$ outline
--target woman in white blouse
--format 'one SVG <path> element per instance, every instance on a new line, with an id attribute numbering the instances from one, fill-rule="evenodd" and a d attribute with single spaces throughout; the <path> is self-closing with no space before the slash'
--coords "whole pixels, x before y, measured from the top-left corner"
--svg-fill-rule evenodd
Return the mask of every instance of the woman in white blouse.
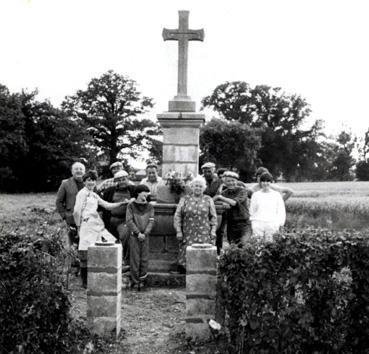
<path id="1" fill-rule="evenodd" d="M 85 187 L 79 191 L 76 197 L 76 202 L 74 208 L 73 216 L 79 232 L 79 246 L 78 246 L 80 262 L 80 269 L 82 281 L 82 285 L 85 289 L 87 286 L 87 253 L 88 247 L 94 245 L 96 241 L 109 242 L 115 242 L 116 238 L 105 229 L 105 226 L 97 211 L 99 206 L 109 210 L 113 209 L 122 205 L 124 203 L 109 203 L 100 198 L 94 191 L 96 185 L 97 175 L 95 171 L 89 171 L 82 177 Z"/>
<path id="2" fill-rule="evenodd" d="M 286 217 L 285 207 L 283 199 L 280 193 L 271 189 L 270 184 L 272 181 L 272 176 L 268 172 L 261 174 L 259 183 L 261 189 L 252 195 L 250 206 L 250 217 L 252 228 L 252 236 L 266 242 L 273 242 L 273 235 L 279 231 L 280 227 L 284 225 Z"/>

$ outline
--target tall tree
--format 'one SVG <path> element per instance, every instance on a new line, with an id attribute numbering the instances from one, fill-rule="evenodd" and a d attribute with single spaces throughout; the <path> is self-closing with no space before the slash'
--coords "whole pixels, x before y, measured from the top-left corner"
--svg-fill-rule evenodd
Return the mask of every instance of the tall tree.
<path id="1" fill-rule="evenodd" d="M 150 140 L 146 139 L 146 136 L 156 134 L 157 128 L 156 124 L 152 121 L 148 119 L 138 119 L 138 116 L 146 112 L 154 106 L 151 98 L 144 96 L 138 91 L 136 82 L 129 78 L 118 74 L 110 70 L 98 78 L 93 78 L 88 85 L 87 90 L 79 90 L 75 95 L 67 97 L 62 106 L 67 113 L 79 118 L 85 122 L 90 132 L 97 147 L 107 155 L 110 163 L 116 160 L 118 155 L 125 157 L 129 156 L 136 157 L 138 152 L 150 146 Z"/>
<path id="2" fill-rule="evenodd" d="M 253 88 L 245 82 L 237 81 L 233 82 L 227 82 L 216 87 L 212 94 L 202 100 L 203 107 L 208 107 L 219 113 L 222 118 L 231 121 L 236 121 L 252 128 L 261 128 L 261 147 L 258 152 L 258 158 L 273 174 L 278 175 L 282 172 L 289 179 L 299 179 L 306 172 L 303 167 L 307 165 L 307 160 L 314 159 L 314 154 L 317 147 L 313 142 L 321 133 L 321 122 L 317 121 L 309 128 L 302 127 L 311 110 L 305 99 L 298 95 L 288 95 L 279 88 L 274 88 L 264 85 L 258 85 Z"/>
<path id="3" fill-rule="evenodd" d="M 354 147 L 355 147 L 356 139 L 351 132 L 342 131 L 336 138 L 336 142 L 334 148 L 334 158 L 331 165 L 330 173 L 329 178 L 335 180 L 344 181 L 353 179 L 353 175 L 350 169 L 355 165 L 355 160 L 352 155 Z"/>
<path id="4" fill-rule="evenodd" d="M 201 129 L 200 142 L 201 153 L 200 158 L 202 162 L 209 161 L 216 161 L 219 167 L 225 167 L 230 169 L 235 168 L 239 170 L 242 179 L 250 180 L 256 168 L 258 162 L 257 157 L 257 152 L 261 145 L 260 129 L 251 128 L 247 125 L 232 121 L 231 122 L 214 118 Z"/>
<path id="5" fill-rule="evenodd" d="M 24 92 L 11 94 L 4 86 L 0 86 L 0 163 L 1 167 L 0 174 L 0 190 L 8 192 L 17 191 L 44 191 L 56 189 L 62 178 L 70 174 L 69 168 L 72 162 L 83 157 L 88 159 L 90 152 L 91 140 L 85 132 L 85 128 L 78 122 L 67 117 L 62 111 L 55 108 L 48 101 L 40 102 L 36 99 L 37 92 Z"/>

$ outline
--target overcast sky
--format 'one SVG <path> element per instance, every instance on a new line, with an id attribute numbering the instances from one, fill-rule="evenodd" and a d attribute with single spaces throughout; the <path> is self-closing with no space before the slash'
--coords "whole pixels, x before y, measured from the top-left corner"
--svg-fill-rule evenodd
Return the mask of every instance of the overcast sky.
<path id="1" fill-rule="evenodd" d="M 33 89 L 38 88 L 40 99 L 48 98 L 54 105 L 59 105 L 65 96 L 73 94 L 79 89 L 85 89 L 91 78 L 99 76 L 110 69 L 136 80 L 144 94 L 154 98 L 156 103 L 152 116 L 167 110 L 167 102 L 176 94 L 177 66 L 177 42 L 164 42 L 161 35 L 163 27 L 178 28 L 178 10 L 190 10 L 190 29 L 205 28 L 205 42 L 191 42 L 189 46 L 189 78 L 188 91 L 199 107 L 201 98 L 210 94 L 217 85 L 226 81 L 243 80 L 253 85 L 260 84 L 282 87 L 286 92 L 300 94 L 310 103 L 313 111 L 312 119 L 324 119 L 327 133 L 337 133 L 342 126 L 350 127 L 355 134 L 362 135 L 369 127 L 368 102 L 369 62 L 369 1 L 349 0 L 345 1 L 335 0 L 197 0 L 193 1 L 165 0 L 0 0 L 0 83 L 5 85 L 13 92 L 24 88 Z"/>

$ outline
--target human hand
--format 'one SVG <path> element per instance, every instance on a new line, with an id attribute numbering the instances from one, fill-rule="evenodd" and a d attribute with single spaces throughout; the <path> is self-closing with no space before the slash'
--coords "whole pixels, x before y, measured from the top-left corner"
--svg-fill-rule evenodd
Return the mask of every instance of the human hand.
<path id="1" fill-rule="evenodd" d="M 183 235 L 182 232 L 177 232 L 176 236 L 177 238 L 177 240 L 181 241 L 183 239 Z"/>
<path id="2" fill-rule="evenodd" d="M 138 236 L 138 240 L 142 242 L 143 241 L 144 241 L 146 237 L 145 234 L 141 233 L 139 233 Z"/>

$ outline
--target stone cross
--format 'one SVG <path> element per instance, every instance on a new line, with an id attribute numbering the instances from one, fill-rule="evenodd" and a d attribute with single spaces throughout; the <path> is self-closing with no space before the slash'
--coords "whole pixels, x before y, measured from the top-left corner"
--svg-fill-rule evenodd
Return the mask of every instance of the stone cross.
<path id="1" fill-rule="evenodd" d="M 177 95 L 174 100 L 169 102 L 169 111 L 195 111 L 195 102 L 193 102 L 187 94 L 187 75 L 188 53 L 188 41 L 204 41 L 204 29 L 194 30 L 189 29 L 189 11 L 179 11 L 179 25 L 178 29 L 163 29 L 163 37 L 164 41 L 169 40 L 174 40 L 178 41 L 178 78 Z"/>

